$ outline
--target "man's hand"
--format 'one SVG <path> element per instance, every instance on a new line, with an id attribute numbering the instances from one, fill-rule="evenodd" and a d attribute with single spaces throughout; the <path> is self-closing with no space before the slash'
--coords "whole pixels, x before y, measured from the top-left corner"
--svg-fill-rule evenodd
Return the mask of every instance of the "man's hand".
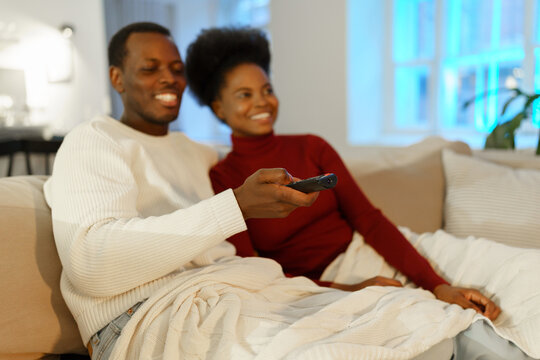
<path id="1" fill-rule="evenodd" d="M 475 310 L 479 313 L 487 317 L 491 320 L 495 320 L 500 314 L 501 310 L 495 303 L 475 289 L 462 288 L 458 287 L 454 287 L 446 284 L 443 284 L 436 287 L 433 292 L 438 299 L 450 303 L 459 305 L 466 309 L 471 308 Z"/>
<path id="2" fill-rule="evenodd" d="M 240 208 L 245 219 L 252 218 L 283 218 L 287 216 L 296 208 L 302 206 L 309 206 L 318 198 L 318 193 L 305 194 L 290 188 L 282 185 L 290 183 L 293 179 L 285 169 L 260 169 L 246 179 L 244 183 L 239 187 L 233 190 Z"/>
<path id="3" fill-rule="evenodd" d="M 397 280 L 390 278 L 379 276 L 374 277 L 357 284 L 348 285 L 346 284 L 332 283 L 329 287 L 349 291 L 355 291 L 360 290 L 369 286 L 390 286 L 401 287 L 403 286 L 401 282 Z"/>

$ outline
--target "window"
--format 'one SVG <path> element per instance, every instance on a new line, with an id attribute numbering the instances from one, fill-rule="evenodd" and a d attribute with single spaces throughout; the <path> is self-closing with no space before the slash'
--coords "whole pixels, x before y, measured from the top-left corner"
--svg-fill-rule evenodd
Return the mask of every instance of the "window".
<path id="1" fill-rule="evenodd" d="M 221 0 L 219 12 L 220 20 L 219 22 L 225 25 L 247 25 L 255 27 L 264 28 L 269 24 L 270 17 L 269 6 L 270 0 Z"/>
<path id="2" fill-rule="evenodd" d="M 505 88 L 517 86 L 526 91 L 540 91 L 540 25 L 538 21 L 540 10 L 536 0 L 389 0 L 387 8 L 382 11 L 382 19 L 393 25 L 387 36 L 381 39 L 389 44 L 384 51 L 384 67 L 385 79 L 382 86 L 382 128 L 379 132 L 381 136 L 435 135 L 463 139 L 472 145 L 481 147 L 486 136 L 500 121 L 515 114 L 520 104 L 513 102 L 503 119 L 500 114 L 504 104 L 512 93 Z M 519 147 L 536 146 L 539 131 L 533 126 L 540 127 L 540 104 L 535 104 L 532 120 L 524 123 L 520 129 L 517 141 Z M 474 98 L 473 102 L 465 108 L 464 103 Z"/>

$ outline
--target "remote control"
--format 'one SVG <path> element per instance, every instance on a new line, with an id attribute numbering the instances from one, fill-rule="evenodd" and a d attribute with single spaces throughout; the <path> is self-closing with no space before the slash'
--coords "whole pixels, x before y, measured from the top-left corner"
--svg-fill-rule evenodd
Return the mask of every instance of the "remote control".
<path id="1" fill-rule="evenodd" d="M 333 188 L 337 183 L 337 176 L 332 173 L 329 173 L 290 183 L 285 185 L 301 192 L 307 193 L 329 189 Z"/>

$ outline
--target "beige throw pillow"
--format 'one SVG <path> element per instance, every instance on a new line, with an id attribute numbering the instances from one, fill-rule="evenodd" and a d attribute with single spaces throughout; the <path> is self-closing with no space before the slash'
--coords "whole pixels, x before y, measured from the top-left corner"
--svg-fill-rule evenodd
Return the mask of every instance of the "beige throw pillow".
<path id="1" fill-rule="evenodd" d="M 459 237 L 465 237 L 470 235 L 487 238 L 513 246 L 540 248 L 540 171 L 529 169 L 517 169 L 484 161 L 473 157 L 463 156 L 447 150 L 443 152 L 443 162 L 447 186 L 447 192 L 445 202 L 445 230 Z"/>
<path id="2" fill-rule="evenodd" d="M 389 152 L 384 152 L 387 158 L 378 170 L 364 173 L 365 169 L 362 163 L 356 162 L 347 163 L 351 172 L 366 195 L 375 206 L 380 209 L 394 224 L 407 227 L 416 233 L 432 232 L 442 228 L 442 220 L 445 184 L 441 156 L 441 149 L 450 148 L 460 153 L 471 155 L 471 151 L 467 144 L 457 141 L 453 142 L 438 138 L 428 138 L 423 142 L 399 149 L 393 149 Z M 371 159 L 375 161 L 384 157 Z"/>

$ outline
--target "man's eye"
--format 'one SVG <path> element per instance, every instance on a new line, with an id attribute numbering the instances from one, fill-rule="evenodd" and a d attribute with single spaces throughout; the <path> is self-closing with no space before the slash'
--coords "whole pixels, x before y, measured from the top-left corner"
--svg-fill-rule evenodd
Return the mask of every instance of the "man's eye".
<path id="1" fill-rule="evenodd" d="M 152 72 L 156 70 L 156 68 L 154 67 L 143 67 L 142 70 L 144 72 Z"/>
<path id="2" fill-rule="evenodd" d="M 241 98 L 247 98 L 251 96 L 252 95 L 248 92 L 240 92 L 242 93 L 238 93 L 238 97 Z"/>
<path id="3" fill-rule="evenodd" d="M 265 94 L 274 94 L 274 92 L 273 88 L 267 88 L 265 92 L 267 93 Z"/>

